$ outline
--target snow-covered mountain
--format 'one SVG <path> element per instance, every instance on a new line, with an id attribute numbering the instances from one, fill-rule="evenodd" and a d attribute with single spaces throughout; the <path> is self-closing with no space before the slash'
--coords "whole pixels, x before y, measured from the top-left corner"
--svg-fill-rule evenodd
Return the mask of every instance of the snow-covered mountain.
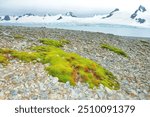
<path id="1" fill-rule="evenodd" d="M 117 8 L 112 11 L 108 12 L 107 14 L 101 15 L 96 15 L 92 17 L 79 17 L 73 14 L 73 12 L 68 12 L 64 15 L 60 14 L 56 15 L 51 15 L 49 14 L 42 16 L 35 15 L 30 13 L 22 15 L 23 16 L 7 16 L 9 15 L 4 16 L 0 16 L 0 23 L 70 23 L 82 25 L 99 24 L 110 24 L 127 25 L 132 26 L 145 27 L 150 28 L 150 11 L 146 10 L 148 9 L 141 5 L 134 11 L 127 11 L 129 12 L 121 11 L 121 10 Z"/>

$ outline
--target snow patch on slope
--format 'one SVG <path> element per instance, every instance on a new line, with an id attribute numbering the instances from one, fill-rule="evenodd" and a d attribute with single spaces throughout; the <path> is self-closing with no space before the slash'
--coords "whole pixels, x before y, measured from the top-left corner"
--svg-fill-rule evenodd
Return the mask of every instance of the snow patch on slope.
<path id="1" fill-rule="evenodd" d="M 52 24 L 55 23 L 68 23 L 78 25 L 82 25 L 103 24 L 113 24 L 122 25 L 133 26 L 146 28 L 150 28 L 150 12 L 148 11 L 144 12 L 140 12 L 138 13 L 138 17 L 145 19 L 147 20 L 145 22 L 141 24 L 131 18 L 131 13 L 132 15 L 133 11 L 129 12 L 126 12 L 118 11 L 111 16 L 111 17 L 103 19 L 105 18 L 102 18 L 108 15 L 99 15 L 91 17 L 86 17 L 82 18 L 78 17 L 74 17 L 60 14 L 53 16 L 49 15 L 41 16 L 30 15 L 32 16 L 25 15 L 20 17 L 16 16 L 10 16 L 9 15 L 10 19 L 9 21 L 3 20 L 0 21 L 0 23 L 37 23 L 35 24 L 42 23 Z M 5 16 L 1 16 L 1 19 L 4 19 Z"/>

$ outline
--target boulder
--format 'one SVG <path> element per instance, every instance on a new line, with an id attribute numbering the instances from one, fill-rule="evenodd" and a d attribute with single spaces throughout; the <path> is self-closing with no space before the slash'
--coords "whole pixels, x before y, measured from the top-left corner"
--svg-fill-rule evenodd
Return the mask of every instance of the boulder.
<path id="1" fill-rule="evenodd" d="M 3 20 L 9 21 L 10 19 L 9 15 L 6 15 Z"/>

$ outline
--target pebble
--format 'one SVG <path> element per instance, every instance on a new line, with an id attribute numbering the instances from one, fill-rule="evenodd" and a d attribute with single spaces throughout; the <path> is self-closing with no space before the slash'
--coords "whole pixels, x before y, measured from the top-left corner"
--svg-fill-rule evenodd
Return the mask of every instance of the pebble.
<path id="1" fill-rule="evenodd" d="M 11 90 L 10 92 L 12 96 L 16 96 L 18 93 L 18 91 L 16 90 Z"/>
<path id="2" fill-rule="evenodd" d="M 51 83 L 56 84 L 58 82 L 58 78 L 56 77 L 52 79 Z"/>
<path id="3" fill-rule="evenodd" d="M 69 88 L 70 86 L 70 82 L 69 81 L 64 84 L 64 88 Z"/>

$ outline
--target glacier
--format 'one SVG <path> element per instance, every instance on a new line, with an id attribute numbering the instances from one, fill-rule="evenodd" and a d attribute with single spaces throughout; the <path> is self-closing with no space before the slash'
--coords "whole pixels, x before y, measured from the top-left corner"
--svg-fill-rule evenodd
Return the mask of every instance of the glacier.
<path id="1" fill-rule="evenodd" d="M 150 14 L 149 10 L 145 12 L 138 12 L 138 14 L 137 18 L 142 18 L 146 20 L 144 23 L 140 23 L 133 19 L 131 17 L 134 11 L 126 12 L 122 12 L 124 11 L 117 10 L 115 13 L 114 11 L 111 17 L 105 18 L 103 17 L 106 17 L 110 14 L 97 15 L 90 17 L 74 17 L 70 15 L 65 15 L 61 14 L 55 15 L 50 15 L 48 14 L 44 16 L 32 15 L 33 14 L 28 15 L 18 16 L 9 16 L 10 18 L 10 20 L 1 20 L 5 18 L 5 16 L 0 16 L 0 25 L 11 25 L 20 26 L 39 27 L 58 28 L 64 29 L 79 30 L 87 31 L 100 32 L 109 33 L 123 36 L 127 36 L 146 37 L 150 37 Z"/>
<path id="2" fill-rule="evenodd" d="M 101 18 L 107 15 L 96 15 L 92 17 L 75 17 L 67 16 L 60 14 L 53 16 L 45 15 L 47 16 L 25 16 L 21 17 L 17 20 L 15 19 L 19 17 L 17 16 L 10 16 L 10 20 L 8 21 L 2 20 L 4 21 L 0 21 L 1 25 L 3 23 L 37 23 L 56 23 L 60 24 L 67 23 L 79 25 L 88 25 L 109 24 L 121 25 L 132 26 L 146 28 L 150 28 L 150 13 L 148 12 L 144 14 L 145 13 L 140 13 L 139 16 L 140 16 L 145 19 L 146 19 L 146 22 L 142 24 L 139 23 L 130 18 L 131 13 L 127 13 L 119 11 L 117 13 L 113 14 L 113 16 L 109 18 L 105 19 Z M 62 19 L 60 20 L 57 19 L 60 17 L 62 17 Z M 1 16 L 1 19 L 5 17 L 3 16 Z"/>

